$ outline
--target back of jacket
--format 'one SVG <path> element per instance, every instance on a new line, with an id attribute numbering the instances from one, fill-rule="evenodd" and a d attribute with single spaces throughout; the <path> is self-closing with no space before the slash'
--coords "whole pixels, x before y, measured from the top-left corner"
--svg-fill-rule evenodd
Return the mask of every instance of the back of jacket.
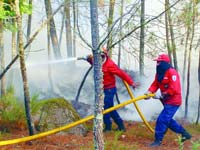
<path id="1" fill-rule="evenodd" d="M 129 85 L 132 85 L 133 83 L 133 81 L 129 75 L 118 67 L 108 56 L 107 59 L 103 65 L 102 67 L 103 75 L 103 81 L 104 89 L 107 89 L 112 88 L 116 86 L 116 81 L 115 76 L 117 76 L 121 78 L 121 79 L 126 81 Z"/>

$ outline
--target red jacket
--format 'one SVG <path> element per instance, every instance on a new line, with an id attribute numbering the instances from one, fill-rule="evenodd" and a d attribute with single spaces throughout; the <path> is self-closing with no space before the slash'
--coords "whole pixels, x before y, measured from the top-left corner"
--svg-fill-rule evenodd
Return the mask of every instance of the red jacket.
<path id="1" fill-rule="evenodd" d="M 171 68 L 167 70 L 161 83 L 157 81 L 157 76 L 155 76 L 155 79 L 148 90 L 153 93 L 155 93 L 159 88 L 161 92 L 162 93 L 169 94 L 169 98 L 166 99 L 168 100 L 163 101 L 164 104 L 177 105 L 181 105 L 182 101 L 182 96 L 181 89 L 180 78 L 176 70 L 172 68 Z"/>
<path id="2" fill-rule="evenodd" d="M 111 88 L 116 87 L 116 82 L 115 75 L 116 75 L 121 78 L 121 79 L 126 81 L 129 85 L 133 85 L 134 82 L 133 81 L 129 75 L 122 70 L 108 57 L 107 58 L 107 59 L 104 64 L 103 62 L 102 68 L 103 76 L 103 81 L 104 89 L 108 89 Z"/>

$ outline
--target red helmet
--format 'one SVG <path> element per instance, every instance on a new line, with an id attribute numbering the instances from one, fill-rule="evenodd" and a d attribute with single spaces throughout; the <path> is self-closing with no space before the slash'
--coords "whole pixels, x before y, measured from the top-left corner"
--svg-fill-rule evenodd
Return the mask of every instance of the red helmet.
<path id="1" fill-rule="evenodd" d="M 166 54 L 161 54 L 155 59 L 153 60 L 156 61 L 164 61 L 168 63 L 170 63 L 170 59 L 168 55 Z"/>

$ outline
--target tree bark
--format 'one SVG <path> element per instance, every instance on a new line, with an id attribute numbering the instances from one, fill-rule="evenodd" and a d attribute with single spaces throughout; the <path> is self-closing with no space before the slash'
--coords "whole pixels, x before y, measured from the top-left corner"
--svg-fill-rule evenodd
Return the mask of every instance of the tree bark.
<path id="1" fill-rule="evenodd" d="M 74 21 L 73 28 L 73 49 L 74 57 L 76 57 L 76 25 L 77 27 L 76 23 L 77 21 L 75 20 L 79 19 L 77 17 L 77 10 L 76 12 L 77 8 L 77 5 L 75 0 L 73 0 L 73 23 Z"/>
<path id="2" fill-rule="evenodd" d="M 108 34 L 111 30 L 112 25 L 113 23 L 113 18 L 114 10 L 115 0 L 110 0 L 109 7 L 109 11 L 108 26 Z M 112 31 L 109 35 L 107 45 L 107 47 L 109 51 L 109 54 L 108 52 L 109 57 L 112 57 L 112 47 L 111 49 L 112 41 Z"/>
<path id="3" fill-rule="evenodd" d="M 65 15 L 63 11 L 62 16 L 61 27 L 60 31 L 59 42 L 59 46 L 61 49 L 62 38 L 64 26 L 65 19 Z"/>
<path id="4" fill-rule="evenodd" d="M 47 43 L 48 57 L 49 62 L 52 58 L 51 47 L 50 45 L 52 43 L 50 42 L 51 38 L 50 27 L 51 29 L 50 24 L 47 24 Z M 53 91 L 54 91 L 53 80 L 52 73 L 52 69 L 51 64 L 48 64 L 48 77 L 50 85 L 50 87 L 52 90 Z"/>
<path id="5" fill-rule="evenodd" d="M 99 150 L 103 150 L 104 148 L 103 129 L 103 109 L 104 103 L 103 98 L 104 96 L 103 91 L 103 87 L 102 83 L 103 79 L 103 74 L 101 69 L 102 67 L 100 51 L 99 46 L 99 32 L 98 19 L 97 0 L 90 0 L 90 8 L 91 26 L 92 45 L 93 54 L 94 58 L 94 77 L 95 93 L 95 97 L 94 124 L 94 143 L 95 149 Z"/>
<path id="6" fill-rule="evenodd" d="M 166 42 L 168 54 L 170 58 L 170 62 L 172 65 L 172 60 L 171 47 L 169 37 L 170 37 L 169 32 L 169 27 L 168 18 L 168 14 L 166 11 L 165 16 L 165 24 L 166 38 Z M 168 10 L 169 6 L 169 0 L 165 0 L 165 10 Z"/>
<path id="7" fill-rule="evenodd" d="M 168 18 L 169 28 L 171 40 L 172 47 L 173 61 L 173 65 L 176 70 L 178 70 L 177 58 L 176 51 L 176 47 L 174 35 L 173 26 L 171 17 L 171 13 L 170 8 L 167 12 Z M 169 5 L 168 6 L 167 8 L 169 8 Z M 169 0 L 168 3 L 169 4 Z"/>
<path id="8" fill-rule="evenodd" d="M 32 14 L 29 14 L 28 17 L 28 21 L 27 34 L 27 43 L 29 41 L 31 32 L 31 28 L 32 18 Z M 29 0 L 29 5 L 32 5 L 32 0 Z M 29 48 L 30 50 L 30 45 Z"/>
<path id="9" fill-rule="evenodd" d="M 70 2 L 69 0 L 65 0 L 65 5 L 64 9 L 65 13 L 66 20 L 65 18 L 66 33 L 66 42 L 67 46 L 66 44 L 67 50 L 67 56 L 69 57 L 73 57 L 74 55 L 72 49 L 72 34 L 71 29 L 71 25 L 70 21 L 71 23 L 70 12 Z"/>
<path id="10" fill-rule="evenodd" d="M 182 84 L 183 88 L 185 88 L 185 81 L 187 68 L 186 70 L 187 66 L 187 64 L 188 50 L 189 38 L 191 34 L 191 21 L 188 25 L 187 22 L 185 25 L 187 29 L 186 34 L 185 44 L 184 51 L 184 55 L 183 66 L 182 81 L 183 81 Z M 190 13 L 191 11 L 191 7 L 189 7 L 185 13 Z M 184 94 L 185 93 L 185 89 L 183 89 Z M 190 20 L 192 20 L 191 18 Z"/>
<path id="11" fill-rule="evenodd" d="M 22 17 L 20 13 L 19 4 L 19 0 L 15 0 L 15 7 L 17 21 L 18 31 L 18 37 L 19 41 L 18 46 L 19 50 L 20 64 L 21 73 L 23 82 L 24 94 L 24 99 L 26 115 L 27 122 L 29 130 L 29 135 L 33 135 L 34 133 L 34 125 L 31 116 L 30 99 L 28 83 L 26 68 L 25 61 L 23 42 L 23 38 L 22 23 Z"/>
<path id="12" fill-rule="evenodd" d="M 0 56 L 1 62 L 0 69 L 1 73 L 4 69 L 5 67 L 5 59 L 4 56 L 5 58 L 4 53 L 4 45 L 3 40 L 4 42 L 3 27 L 3 22 L 4 21 L 0 20 Z M 1 81 L 1 96 L 5 95 L 6 91 L 6 80 L 5 76 L 4 76 Z"/>
<path id="13" fill-rule="evenodd" d="M 52 17 L 49 22 L 50 24 L 50 32 L 52 44 L 54 52 L 55 57 L 56 59 L 60 59 L 61 58 L 61 54 L 59 45 L 57 35 L 56 29 L 53 17 Z M 52 14 L 52 9 L 50 0 L 44 0 L 45 4 L 47 18 L 51 18 L 50 17 Z"/>
<path id="14" fill-rule="evenodd" d="M 144 23 L 145 25 L 145 0 L 141 0 L 141 15 L 140 22 L 141 26 L 140 33 L 140 48 L 139 59 L 139 63 L 140 75 L 144 75 L 144 42 L 145 36 L 144 31 L 145 27 Z"/>
<path id="15" fill-rule="evenodd" d="M 123 12 L 124 0 L 121 0 L 120 14 L 120 39 L 122 36 L 122 24 L 123 18 L 122 15 L 123 17 Z M 120 65 L 121 55 L 122 41 L 119 42 L 118 56 L 118 65 L 120 68 L 121 63 Z"/>
<path id="16" fill-rule="evenodd" d="M 192 47 L 194 35 L 195 27 L 195 4 L 193 1 L 192 4 L 193 2 L 192 7 L 192 15 L 193 13 L 192 18 L 192 23 L 191 32 L 191 36 L 189 50 L 188 64 L 187 77 L 187 84 L 185 103 L 185 113 L 184 118 L 186 118 L 187 120 L 188 114 L 188 105 L 189 101 L 190 85 L 190 77 L 191 63 Z"/>
<path id="17" fill-rule="evenodd" d="M 199 122 L 200 116 L 200 48 L 199 51 L 199 58 L 198 71 L 198 75 L 199 89 L 199 96 L 198 109 L 197 115 L 196 124 L 200 123 Z"/>
<path id="18" fill-rule="evenodd" d="M 12 44 L 11 48 L 12 46 L 11 50 L 12 48 L 11 54 L 12 52 L 11 56 L 12 54 L 11 58 L 14 59 L 17 54 L 17 51 L 16 46 L 17 48 L 16 43 L 16 32 L 14 31 L 12 31 L 12 37 L 11 42 L 12 42 L 11 46 Z M 12 70 L 10 74 L 9 81 L 9 85 L 13 85 L 14 82 L 13 82 L 15 78 L 15 70 Z M 14 17 L 12 20 L 12 25 L 15 26 L 16 26 L 16 20 Z"/>

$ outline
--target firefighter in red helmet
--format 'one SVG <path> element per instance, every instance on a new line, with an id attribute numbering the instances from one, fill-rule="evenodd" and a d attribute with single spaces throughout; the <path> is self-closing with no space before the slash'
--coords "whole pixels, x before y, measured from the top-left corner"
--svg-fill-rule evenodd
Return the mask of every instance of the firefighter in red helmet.
<path id="1" fill-rule="evenodd" d="M 146 93 L 145 94 L 155 93 L 159 88 L 161 92 L 161 96 L 159 98 L 161 101 L 164 107 L 160 114 L 159 115 L 156 122 L 155 133 L 154 137 L 155 139 L 153 143 L 149 145 L 152 146 L 160 146 L 166 132 L 168 128 L 177 133 L 182 135 L 182 142 L 191 138 L 191 136 L 180 124 L 176 122 L 173 118 L 176 112 L 180 106 L 182 102 L 181 86 L 180 82 L 180 78 L 178 73 L 170 64 L 170 59 L 168 55 L 166 54 L 161 54 L 155 59 L 153 60 L 157 62 L 156 73 L 155 78 L 153 82 Z"/>

